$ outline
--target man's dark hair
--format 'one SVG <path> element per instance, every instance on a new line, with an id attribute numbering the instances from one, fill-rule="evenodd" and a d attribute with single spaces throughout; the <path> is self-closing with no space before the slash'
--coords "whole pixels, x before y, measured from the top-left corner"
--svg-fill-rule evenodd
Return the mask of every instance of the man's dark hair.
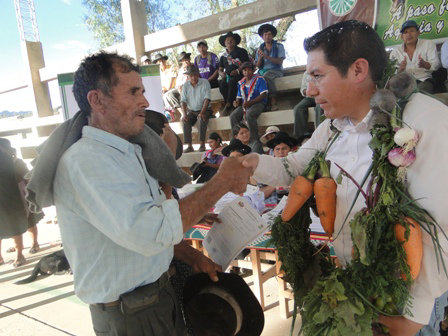
<path id="1" fill-rule="evenodd" d="M 312 36 L 304 40 L 304 47 L 307 53 L 320 48 L 323 52 L 327 63 L 336 67 L 341 75 L 345 76 L 350 66 L 359 58 L 365 58 L 368 62 L 372 80 L 376 82 L 380 81 L 387 64 L 388 60 L 384 45 L 381 39 L 372 27 L 363 22 L 352 20 L 337 23 L 326 28 Z"/>
<path id="2" fill-rule="evenodd" d="M 87 98 L 88 91 L 100 89 L 105 95 L 110 95 L 111 89 L 118 84 L 118 79 L 116 72 L 128 73 L 132 71 L 140 72 L 140 67 L 137 65 L 132 63 L 132 59 L 128 56 L 115 53 L 110 53 L 102 51 L 84 58 L 74 75 L 74 80 L 73 91 L 76 102 L 81 110 L 90 115 L 91 108 Z"/>
<path id="3" fill-rule="evenodd" d="M 243 122 L 239 122 L 239 123 L 235 125 L 232 129 L 232 132 L 233 136 L 237 136 L 241 128 L 244 128 L 249 129 L 247 125 Z"/>

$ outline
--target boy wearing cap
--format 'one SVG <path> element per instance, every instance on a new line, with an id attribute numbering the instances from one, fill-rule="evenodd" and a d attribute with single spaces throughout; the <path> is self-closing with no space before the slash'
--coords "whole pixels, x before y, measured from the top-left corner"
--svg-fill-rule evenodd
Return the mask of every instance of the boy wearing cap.
<path id="1" fill-rule="evenodd" d="M 192 137 L 191 133 L 192 127 L 199 118 L 200 146 L 199 151 L 201 152 L 205 151 L 205 139 L 208 120 L 212 112 L 210 107 L 211 93 L 211 89 L 208 80 L 199 77 L 199 70 L 194 65 L 190 65 L 185 72 L 188 80 L 184 85 L 181 96 L 181 100 L 182 118 L 184 130 L 184 141 L 188 146 L 183 153 L 188 153 L 193 151 L 192 142 Z"/>
<path id="2" fill-rule="evenodd" d="M 440 64 L 435 43 L 429 40 L 419 39 L 420 31 L 417 23 L 413 20 L 409 20 L 404 22 L 401 28 L 401 37 L 403 43 L 393 49 L 389 58 L 397 60 L 398 71 L 400 72 L 405 71 L 411 74 L 416 78 L 418 88 L 429 93 L 434 93 L 434 82 L 432 78 L 432 72 L 440 67 Z"/>
<path id="3" fill-rule="evenodd" d="M 250 62 L 246 62 L 241 66 L 244 77 L 242 80 L 238 82 L 238 88 L 236 100 L 234 102 L 235 110 L 231 113 L 230 118 L 232 128 L 245 117 L 247 121 L 250 133 L 250 142 L 259 142 L 258 127 L 257 119 L 261 113 L 266 109 L 267 97 L 268 91 L 267 84 L 263 77 L 254 73 L 254 65 Z"/>
<path id="4" fill-rule="evenodd" d="M 199 70 L 199 77 L 209 81 L 211 88 L 215 88 L 219 86 L 218 82 L 219 66 L 219 61 L 217 55 L 211 52 L 208 52 L 208 43 L 204 40 L 200 40 L 197 45 L 197 49 L 199 53 L 194 60 L 194 64 Z"/>
<path id="5" fill-rule="evenodd" d="M 279 110 L 277 109 L 275 93 L 276 94 L 275 78 L 282 77 L 283 75 L 283 68 L 282 64 L 285 58 L 286 59 L 284 46 L 273 39 L 277 34 L 277 30 L 272 24 L 264 24 L 259 27 L 258 32 L 259 36 L 265 41 L 262 43 L 257 51 L 255 60 L 256 62 L 256 66 L 259 70 L 258 73 L 264 76 L 268 86 L 271 99 L 271 111 Z"/>
<path id="6" fill-rule="evenodd" d="M 235 33 L 229 32 L 227 34 L 220 36 L 219 43 L 226 48 L 220 58 L 219 67 L 220 80 L 219 85 L 220 91 L 224 99 L 225 106 L 220 113 L 221 116 L 225 116 L 229 115 L 232 109 L 232 104 L 236 97 L 237 91 L 238 81 L 242 79 L 243 76 L 241 67 L 243 63 L 249 61 L 249 56 L 246 50 L 237 46 L 241 40 L 241 36 Z"/>

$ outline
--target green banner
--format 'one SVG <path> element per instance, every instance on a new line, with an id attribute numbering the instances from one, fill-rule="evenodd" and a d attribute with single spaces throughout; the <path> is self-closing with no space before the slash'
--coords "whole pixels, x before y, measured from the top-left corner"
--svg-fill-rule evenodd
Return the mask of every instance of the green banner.
<path id="1" fill-rule="evenodd" d="M 396 45 L 401 43 L 400 32 L 401 25 L 407 20 L 413 20 L 418 23 L 422 39 L 439 39 L 448 37 L 448 0 L 439 0 L 435 1 L 421 0 L 378 0 L 378 4 L 376 24 L 376 30 L 386 46 Z"/>

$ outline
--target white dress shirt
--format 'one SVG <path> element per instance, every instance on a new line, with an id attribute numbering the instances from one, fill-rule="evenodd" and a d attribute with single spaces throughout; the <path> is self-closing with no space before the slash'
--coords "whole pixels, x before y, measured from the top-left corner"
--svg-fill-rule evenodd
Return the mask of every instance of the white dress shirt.
<path id="1" fill-rule="evenodd" d="M 448 133 L 448 107 L 436 100 L 420 93 L 412 96 L 404 111 L 404 121 L 419 133 L 421 137 L 416 148 L 416 160 L 408 169 L 407 173 L 409 194 L 425 209 L 431 214 L 448 235 L 448 206 L 445 189 L 448 185 L 448 176 L 445 170 L 448 165 L 448 142 L 444 138 Z M 368 144 L 371 139 L 369 131 L 371 126 L 372 112 L 371 112 L 355 127 L 347 119 L 335 120 L 334 124 L 342 133 L 328 151 L 327 157 L 332 163 L 330 171 L 332 177 L 336 179 L 340 171 L 333 163 L 337 163 L 352 175 L 357 182 L 361 182 L 371 162 L 372 152 Z M 279 159 L 265 155 L 261 156 L 254 178 L 259 182 L 274 186 L 290 185 L 294 177 L 302 173 L 317 150 L 322 151 L 327 147 L 328 140 L 333 132 L 330 129 L 330 120 L 325 120 L 314 132 L 311 139 L 307 142 L 295 153 L 290 154 L 287 158 Z M 421 272 L 411 288 L 413 306 L 409 308 L 413 315 L 405 317 L 422 324 L 428 324 L 435 299 L 448 290 L 448 279 L 443 272 L 438 270 L 433 244 L 428 235 L 423 230 L 424 253 Z M 334 237 L 338 234 L 356 193 L 358 188 L 345 176 L 337 187 L 337 198 Z M 352 245 L 349 222 L 355 213 L 365 207 L 364 200 L 360 194 L 339 236 L 334 242 L 335 253 L 344 266 L 350 261 Z M 448 242 L 439 230 L 439 239 L 444 252 L 443 257 L 448 267 Z"/>
<path id="2" fill-rule="evenodd" d="M 417 80 L 424 81 L 432 77 L 431 73 L 436 70 L 440 67 L 439 55 L 438 57 L 437 51 L 436 44 L 430 40 L 418 39 L 417 42 L 416 49 L 411 60 L 408 55 L 404 49 L 404 43 L 400 45 L 395 47 L 390 54 L 390 58 L 398 60 L 397 65 L 398 67 L 405 58 L 407 62 L 405 70 L 414 76 Z M 429 70 L 418 66 L 419 56 L 421 56 L 424 61 L 429 62 L 431 66 Z"/>

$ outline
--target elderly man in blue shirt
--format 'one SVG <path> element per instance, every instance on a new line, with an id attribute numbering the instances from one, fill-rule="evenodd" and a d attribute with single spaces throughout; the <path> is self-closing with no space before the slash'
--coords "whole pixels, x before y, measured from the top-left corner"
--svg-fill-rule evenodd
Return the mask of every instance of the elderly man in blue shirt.
<path id="1" fill-rule="evenodd" d="M 240 193 L 245 187 L 250 172 L 235 160 L 227 160 L 215 176 L 202 189 L 179 201 L 172 199 L 170 193 L 171 187 L 162 185 L 146 170 L 140 146 L 130 142 L 129 138 L 142 133 L 145 121 L 145 110 L 149 105 L 144 95 L 145 90 L 139 72 L 139 67 L 133 64 L 128 57 L 102 52 L 85 58 L 75 74 L 73 91 L 80 109 L 89 115 L 89 125 L 83 128 L 82 137 L 63 154 L 58 165 L 54 182 L 54 197 L 65 251 L 73 271 L 75 291 L 79 298 L 90 305 L 94 331 L 98 335 L 185 335 L 185 328 L 169 278 L 168 268 L 173 255 L 191 265 L 196 270 L 209 273 L 212 280 L 218 281 L 216 272 L 220 268 L 210 260 L 191 251 L 181 244 L 183 233 L 196 224 L 220 197 L 228 191 Z M 169 131 L 165 136 L 167 142 L 175 141 L 173 131 Z"/>
<path id="2" fill-rule="evenodd" d="M 187 153 L 193 151 L 192 142 L 192 127 L 199 119 L 199 133 L 200 145 L 199 152 L 205 152 L 205 140 L 208 121 L 213 112 L 210 105 L 211 97 L 211 87 L 209 82 L 207 79 L 199 78 L 199 71 L 197 67 L 193 65 L 189 65 L 184 73 L 187 75 L 187 82 L 184 84 L 181 96 L 182 117 L 184 132 L 184 142 L 189 145 L 184 152 Z"/>
<path id="3" fill-rule="evenodd" d="M 283 76 L 283 62 L 286 57 L 284 46 L 273 38 L 277 35 L 277 30 L 272 24 L 264 24 L 259 27 L 258 32 L 259 36 L 265 41 L 262 43 L 257 51 L 255 60 L 256 62 L 256 66 L 260 75 L 264 76 L 268 86 L 270 99 L 270 110 L 273 111 L 278 110 L 276 103 L 276 92 L 275 79 Z"/>

